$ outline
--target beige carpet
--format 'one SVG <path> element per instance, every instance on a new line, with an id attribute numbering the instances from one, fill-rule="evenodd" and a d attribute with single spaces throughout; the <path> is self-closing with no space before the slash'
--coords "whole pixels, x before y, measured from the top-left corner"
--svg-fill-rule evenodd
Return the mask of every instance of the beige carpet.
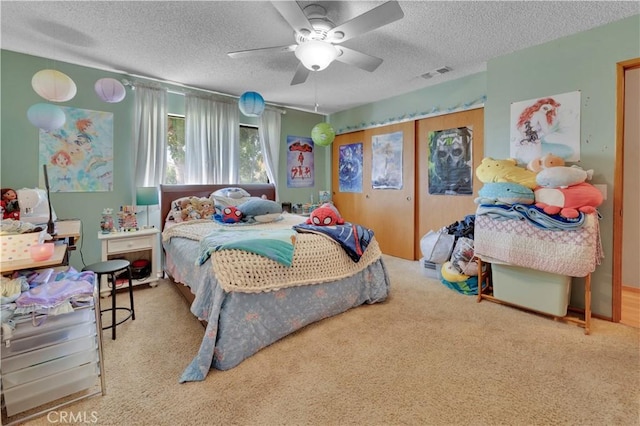
<path id="1" fill-rule="evenodd" d="M 94 415 L 100 425 L 558 425 L 640 425 L 640 330 L 595 319 L 589 337 L 577 326 L 486 301 L 477 304 L 475 297 L 461 295 L 422 275 L 418 263 L 385 256 L 392 283 L 391 296 L 385 303 L 360 307 L 305 328 L 259 352 L 230 371 L 212 371 L 204 382 L 178 384 L 178 377 L 197 351 L 204 328 L 190 315 L 186 303 L 167 280 L 155 288 L 138 288 L 135 292 L 137 319 L 119 326 L 116 342 L 105 332 L 104 346 L 107 395 L 86 400 L 64 409 L 67 413 Z M 35 425 L 48 424 L 46 417 L 28 422 Z"/>

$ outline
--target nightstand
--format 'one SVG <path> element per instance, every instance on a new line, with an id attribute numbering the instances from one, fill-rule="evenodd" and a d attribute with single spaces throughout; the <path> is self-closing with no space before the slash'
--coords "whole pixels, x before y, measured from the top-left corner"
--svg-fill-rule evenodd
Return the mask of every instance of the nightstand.
<path id="1" fill-rule="evenodd" d="M 106 261 L 112 259 L 124 259 L 128 260 L 133 264 L 134 260 L 143 259 L 150 261 L 151 269 L 149 276 L 139 278 L 133 277 L 133 286 L 147 284 L 153 286 L 157 285 L 157 280 L 162 277 L 160 261 L 160 230 L 155 228 L 132 231 L 116 232 L 105 234 L 98 232 L 98 238 L 101 243 L 101 260 Z M 107 284 L 106 276 L 100 281 L 100 292 L 101 296 L 105 297 L 109 295 L 111 291 Z"/>

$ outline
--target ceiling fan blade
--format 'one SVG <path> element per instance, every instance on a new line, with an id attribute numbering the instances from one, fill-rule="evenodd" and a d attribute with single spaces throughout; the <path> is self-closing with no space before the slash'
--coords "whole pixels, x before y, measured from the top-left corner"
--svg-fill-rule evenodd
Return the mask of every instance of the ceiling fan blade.
<path id="1" fill-rule="evenodd" d="M 290 85 L 295 85 L 300 84 L 305 82 L 310 72 L 302 63 L 299 63 L 296 70 L 295 74 L 292 80 Z"/>
<path id="2" fill-rule="evenodd" d="M 339 43 L 391 23 L 404 17 L 404 14 L 397 1 L 393 0 L 385 3 L 346 22 L 334 28 L 327 33 L 327 39 L 334 43 Z"/>
<path id="3" fill-rule="evenodd" d="M 375 71 L 379 65 L 383 62 L 383 59 L 376 57 L 351 49 L 347 48 L 343 46 L 335 46 L 343 53 L 335 59 L 344 63 L 355 66 L 364 70 L 371 72 Z"/>
<path id="4" fill-rule="evenodd" d="M 246 50 L 230 52 L 227 53 L 229 57 L 234 58 L 239 58 L 243 57 L 260 55 L 264 54 L 273 53 L 281 53 L 292 52 L 296 50 L 297 44 L 292 44 L 292 45 L 262 48 Z"/>
<path id="5" fill-rule="evenodd" d="M 313 31 L 313 27 L 305 14 L 296 1 L 271 1 L 272 4 L 295 31 L 295 32 L 306 36 Z"/>

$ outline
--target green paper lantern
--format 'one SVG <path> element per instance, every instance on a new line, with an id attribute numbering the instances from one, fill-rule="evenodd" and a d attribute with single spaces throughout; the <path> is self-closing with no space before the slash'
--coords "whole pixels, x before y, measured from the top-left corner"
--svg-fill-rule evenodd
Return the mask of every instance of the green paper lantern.
<path id="1" fill-rule="evenodd" d="M 328 146 L 334 141 L 335 137 L 335 131 L 332 126 L 328 123 L 322 123 L 318 124 L 314 126 L 311 133 L 311 137 L 314 143 L 320 146 Z"/>

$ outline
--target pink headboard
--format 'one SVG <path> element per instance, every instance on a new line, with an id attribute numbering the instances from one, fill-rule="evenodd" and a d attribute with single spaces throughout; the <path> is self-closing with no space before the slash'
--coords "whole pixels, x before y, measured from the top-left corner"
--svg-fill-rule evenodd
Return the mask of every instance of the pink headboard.
<path id="1" fill-rule="evenodd" d="M 162 227 L 164 227 L 164 221 L 170 210 L 172 201 L 179 198 L 187 196 L 209 197 L 211 193 L 217 190 L 230 187 L 238 187 L 243 189 L 253 196 L 260 197 L 264 195 L 271 200 L 275 200 L 275 185 L 271 184 L 200 184 L 178 185 L 163 185 L 160 185 L 160 199 L 161 219 Z"/>

